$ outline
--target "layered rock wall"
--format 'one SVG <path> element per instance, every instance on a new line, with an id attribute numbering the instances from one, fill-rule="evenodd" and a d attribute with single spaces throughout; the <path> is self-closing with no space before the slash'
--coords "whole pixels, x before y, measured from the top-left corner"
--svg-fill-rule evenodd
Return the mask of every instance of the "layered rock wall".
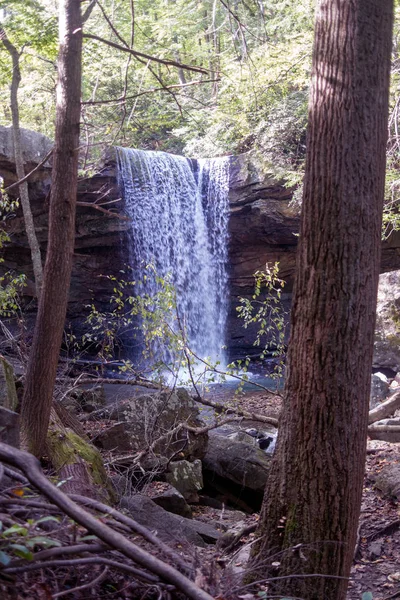
<path id="1" fill-rule="evenodd" d="M 294 273 L 299 219 L 298 209 L 291 203 L 292 191 L 276 180 L 254 156 L 246 154 L 231 158 L 230 181 L 230 226 L 229 264 L 230 304 L 227 344 L 233 355 L 251 351 L 255 330 L 244 329 L 236 317 L 237 296 L 251 296 L 254 286 L 253 274 L 267 263 L 279 262 L 281 277 L 286 280 L 284 303 L 289 306 Z M 95 175 L 79 182 L 74 263 L 68 313 L 69 322 L 75 331 L 82 332 L 86 306 L 94 301 L 100 309 L 108 308 L 112 285 L 105 275 L 119 276 L 128 255 L 128 232 L 130 228 L 117 180 L 114 153 L 111 149 L 107 154 L 103 164 Z M 4 223 L 12 241 L 3 250 L 4 263 L 1 268 L 27 273 L 28 279 L 32 277 L 30 254 L 24 230 L 22 214 L 19 209 L 16 213 L 8 215 Z M 29 180 L 29 191 L 37 233 L 44 257 L 46 249 L 51 166 L 47 161 Z M 9 128 L 0 128 L 0 174 L 6 186 L 16 181 Z M 23 135 L 24 144 L 31 149 L 26 152 L 26 170 L 32 169 L 48 151 L 50 142 L 43 136 L 24 130 Z M 381 272 L 400 269 L 400 234 L 394 234 L 383 245 Z M 28 286 L 25 293 L 34 295 L 33 286 Z M 9 192 L 14 198 L 17 193 L 15 188 Z"/>

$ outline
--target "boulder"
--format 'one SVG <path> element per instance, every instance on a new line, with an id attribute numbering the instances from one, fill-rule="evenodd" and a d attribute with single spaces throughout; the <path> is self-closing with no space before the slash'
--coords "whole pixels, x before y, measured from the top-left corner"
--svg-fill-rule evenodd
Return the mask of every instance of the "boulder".
<path id="1" fill-rule="evenodd" d="M 150 498 L 159 506 L 168 512 L 182 516 L 191 519 L 192 517 L 192 512 L 190 507 L 181 493 L 173 486 L 166 482 L 152 481 L 150 484 L 146 485 L 142 492 L 145 495 Z"/>
<path id="2" fill-rule="evenodd" d="M 210 434 L 210 437 L 207 452 L 203 460 L 204 469 L 208 471 L 230 480 L 243 488 L 247 488 L 256 491 L 263 491 L 266 483 L 270 465 L 271 457 L 266 454 L 253 443 L 249 443 L 222 436 L 217 434 Z"/>
<path id="3" fill-rule="evenodd" d="M 96 439 L 96 445 L 105 450 L 116 450 L 120 452 L 138 452 L 147 448 L 154 442 L 162 438 L 153 449 L 153 454 L 171 458 L 172 456 L 191 460 L 203 457 L 206 451 L 208 437 L 207 433 L 196 435 L 183 429 L 166 437 L 165 434 L 172 431 L 179 423 L 184 422 L 195 427 L 204 425 L 199 417 L 199 409 L 186 390 L 179 389 L 175 392 L 159 392 L 152 394 L 146 394 L 117 403 L 110 408 L 108 415 L 110 420 L 117 422 L 106 430 L 100 433 Z"/>
<path id="4" fill-rule="evenodd" d="M 370 477 L 374 483 L 375 487 L 379 489 L 382 493 L 392 499 L 400 500 L 400 464 L 396 462 L 392 462 L 382 467 L 378 472 L 370 474 Z"/>
<path id="5" fill-rule="evenodd" d="M 19 448 L 19 415 L 16 413 L 3 407 L 0 407 L 0 441 L 4 443 L 8 444 L 14 447 Z"/>
<path id="6" fill-rule="evenodd" d="M 193 503 L 199 502 L 198 492 L 203 488 L 202 465 L 201 461 L 197 459 L 193 462 L 189 462 L 185 460 L 172 462 L 169 465 L 168 471 L 165 475 L 166 481 L 179 491 L 185 499 L 187 501 Z"/>
<path id="7" fill-rule="evenodd" d="M 246 511 L 251 512 L 260 508 L 271 461 L 271 456 L 262 451 L 255 442 L 240 441 L 230 437 L 226 437 L 215 432 L 211 432 L 207 452 L 203 460 L 203 473 L 206 493 L 211 489 L 223 500 Z"/>
<path id="8" fill-rule="evenodd" d="M 376 367 L 389 369 L 395 372 L 400 371 L 400 271 L 393 271 L 393 272 L 382 274 L 379 280 L 377 314 L 375 333 L 373 365 Z"/>
<path id="9" fill-rule="evenodd" d="M 205 523 L 173 514 L 156 505 L 151 499 L 141 495 L 136 495 L 123 498 L 120 504 L 121 508 L 126 509 L 137 522 L 154 532 L 164 541 L 181 545 L 185 542 L 198 546 L 203 547 L 208 543 L 216 543 L 222 534 L 211 526 Z"/>
<path id="10" fill-rule="evenodd" d="M 104 387 L 101 383 L 94 386 L 86 388 L 78 388 L 71 391 L 62 403 L 68 410 L 74 413 L 85 412 L 92 412 L 106 406 L 106 397 Z"/>
<path id="11" fill-rule="evenodd" d="M 24 165 L 30 170 L 40 163 L 52 148 L 54 144 L 49 138 L 42 134 L 28 129 L 21 128 L 21 144 L 23 152 Z M 3 169 L 7 162 L 11 169 L 15 168 L 13 128 L 0 126 L 0 163 Z M 51 168 L 48 160 L 43 167 Z"/>
<path id="12" fill-rule="evenodd" d="M 372 375 L 371 378 L 370 403 L 369 408 L 371 410 L 380 404 L 387 396 L 389 392 L 389 383 L 387 377 L 382 373 L 379 372 Z"/>

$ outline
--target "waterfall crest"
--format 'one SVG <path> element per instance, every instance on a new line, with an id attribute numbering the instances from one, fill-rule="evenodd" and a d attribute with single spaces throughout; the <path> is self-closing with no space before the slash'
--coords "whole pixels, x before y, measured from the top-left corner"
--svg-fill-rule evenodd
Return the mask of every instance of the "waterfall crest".
<path id="1" fill-rule="evenodd" d="M 199 356 L 223 361 L 223 350 L 227 310 L 227 267 L 229 162 L 228 158 L 192 160 L 162 152 L 136 150 L 117 147 L 119 181 L 124 197 L 126 209 L 132 221 L 131 247 L 129 261 L 135 272 L 142 264 L 154 264 L 158 276 L 164 277 L 170 274 L 176 291 L 178 312 L 185 325 L 189 346 Z M 144 285 L 143 293 L 153 295 L 156 291 L 156 283 L 149 279 Z"/>

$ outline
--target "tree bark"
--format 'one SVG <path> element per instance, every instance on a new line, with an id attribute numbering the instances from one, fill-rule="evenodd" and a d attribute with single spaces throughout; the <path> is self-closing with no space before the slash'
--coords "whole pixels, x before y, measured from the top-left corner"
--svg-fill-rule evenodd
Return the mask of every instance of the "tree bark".
<path id="1" fill-rule="evenodd" d="M 13 131 L 14 153 L 15 158 L 17 179 L 20 180 L 24 179 L 25 174 L 20 126 L 18 96 L 18 90 L 21 79 L 19 60 L 20 55 L 15 47 L 9 40 L 5 31 L 0 28 L 0 39 L 9 53 L 12 59 L 12 80 L 10 90 L 10 104 L 12 116 Z M 28 186 L 27 182 L 25 181 L 19 183 L 19 190 L 26 232 L 31 254 L 35 283 L 36 295 L 39 300 L 42 284 L 43 272 L 40 248 L 35 231 L 34 222 L 29 199 Z"/>
<path id="2" fill-rule="evenodd" d="M 344 600 L 356 537 L 363 481 L 367 432 L 369 396 L 380 252 L 381 221 L 384 191 L 385 159 L 393 4 L 392 0 L 320 0 L 316 20 L 302 217 L 292 309 L 286 385 L 277 446 L 265 494 L 252 564 L 257 578 L 273 575 L 284 578 L 271 582 L 271 593 L 310 600 Z M 274 572 L 271 562 L 279 565 Z"/>
<path id="3" fill-rule="evenodd" d="M 80 6 L 80 0 L 60 0 L 60 46 L 59 53 L 54 158 L 49 221 L 49 237 L 42 289 L 32 347 L 27 370 L 21 417 L 22 431 L 27 440 L 29 449 L 38 456 L 43 452 L 51 409 L 53 391 L 66 313 L 71 273 L 74 244 L 78 158 L 81 84 L 82 28 Z"/>

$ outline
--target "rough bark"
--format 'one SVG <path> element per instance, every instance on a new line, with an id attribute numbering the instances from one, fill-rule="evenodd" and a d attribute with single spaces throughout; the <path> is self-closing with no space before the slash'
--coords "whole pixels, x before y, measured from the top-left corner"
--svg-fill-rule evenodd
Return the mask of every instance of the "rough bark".
<path id="1" fill-rule="evenodd" d="M 60 47 L 59 51 L 55 141 L 53 174 L 50 203 L 49 228 L 49 238 L 42 289 L 32 347 L 28 365 L 21 415 L 22 429 L 31 451 L 39 456 L 44 449 L 52 402 L 53 391 L 66 312 L 73 256 L 77 184 L 81 83 L 82 30 L 80 7 L 80 0 L 61 0 L 60 5 Z"/>
<path id="2" fill-rule="evenodd" d="M 21 138 L 18 97 L 18 90 L 21 78 L 19 59 L 20 55 L 16 48 L 9 40 L 4 30 L 0 28 L 0 39 L 12 58 L 12 80 L 10 90 L 10 104 L 12 116 L 13 131 L 14 151 L 17 179 L 22 181 L 25 177 L 25 173 Z M 28 187 L 27 181 L 25 180 L 19 183 L 19 190 L 21 203 L 25 225 L 26 233 L 30 249 L 34 274 L 36 294 L 39 300 L 42 286 L 43 272 L 40 248 L 36 234 L 34 224 L 29 198 Z"/>
<path id="3" fill-rule="evenodd" d="M 257 578 L 273 574 L 283 578 L 270 584 L 275 594 L 312 600 L 344 600 L 356 537 L 363 481 L 368 418 L 369 393 L 379 267 L 381 222 L 384 188 L 389 79 L 393 0 L 320 0 L 316 19 L 312 85 L 309 109 L 308 141 L 302 215 L 291 323 L 287 376 L 277 448 L 266 489 L 256 544 L 253 551 L 253 567 L 258 567 Z M 280 563 L 275 572 L 271 571 L 271 562 Z"/>

